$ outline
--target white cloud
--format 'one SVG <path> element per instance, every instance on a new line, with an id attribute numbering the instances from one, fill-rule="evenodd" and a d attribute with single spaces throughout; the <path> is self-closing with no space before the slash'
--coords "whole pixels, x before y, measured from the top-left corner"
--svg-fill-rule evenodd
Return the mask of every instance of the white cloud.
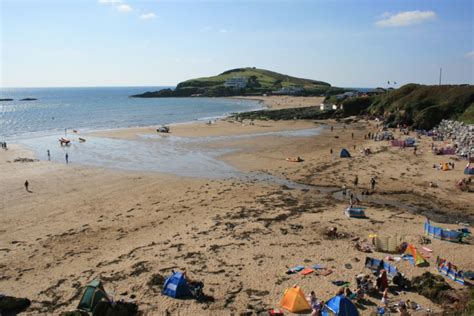
<path id="1" fill-rule="evenodd" d="M 375 24 L 376 26 L 381 27 L 400 27 L 412 25 L 421 23 L 427 21 L 434 20 L 437 16 L 435 12 L 431 11 L 422 11 L 417 10 L 413 11 L 400 12 L 395 14 L 385 12 L 381 17 Z"/>
<path id="2" fill-rule="evenodd" d="M 467 58 L 474 59 L 474 51 L 469 51 L 471 52 L 467 52 L 464 56 Z"/>
<path id="3" fill-rule="evenodd" d="M 115 4 L 120 3 L 123 1 L 119 0 L 99 0 L 97 1 L 101 4 Z"/>
<path id="4" fill-rule="evenodd" d="M 152 13 L 154 12 L 151 12 L 143 14 L 140 15 L 140 19 L 147 20 L 153 19 L 156 18 L 156 14 Z"/>
<path id="5" fill-rule="evenodd" d="M 125 13 L 130 12 L 132 11 L 132 7 L 126 4 L 120 4 L 122 5 L 118 5 L 117 8 L 118 11 L 123 12 Z"/>

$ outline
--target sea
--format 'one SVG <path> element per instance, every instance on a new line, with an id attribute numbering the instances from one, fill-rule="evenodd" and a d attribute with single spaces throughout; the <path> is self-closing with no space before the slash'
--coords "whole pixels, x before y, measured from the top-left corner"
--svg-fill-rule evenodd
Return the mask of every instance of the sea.
<path id="1" fill-rule="evenodd" d="M 148 126 L 175 123 L 189 122 L 199 120 L 206 120 L 227 115 L 231 113 L 251 110 L 261 108 L 259 101 L 222 98 L 132 98 L 128 96 L 149 91 L 156 91 L 167 87 L 78 87 L 76 88 L 0 88 L 0 98 L 10 98 L 14 101 L 0 101 L 0 140 L 10 140 L 35 136 L 54 135 L 69 130 L 94 131 L 108 129 Z M 38 100 L 28 101 L 19 101 L 26 98 L 33 98 Z"/>
<path id="2" fill-rule="evenodd" d="M 91 88 L 0 88 L 0 98 L 10 98 L 14 101 L 0 101 L 0 141 L 5 141 L 9 144 L 15 144 L 32 151 L 37 159 L 44 161 L 50 160 L 56 163 L 66 163 L 65 157 L 67 153 L 69 164 L 138 172 L 158 172 L 187 177 L 212 178 L 227 178 L 268 179 L 268 175 L 243 173 L 219 158 L 238 149 L 233 147 L 217 148 L 208 144 L 218 141 L 231 141 L 249 137 L 308 137 L 320 134 L 320 128 L 293 131 L 263 132 L 258 134 L 208 137 L 182 137 L 173 135 L 173 124 L 192 122 L 202 123 L 237 112 L 262 109 L 263 105 L 260 101 L 223 98 L 129 98 L 130 95 L 159 90 L 166 87 L 98 87 Z M 167 134 L 158 133 L 138 135 L 137 139 L 118 139 L 94 136 L 87 132 L 133 127 L 156 126 L 171 123 L 171 133 Z M 58 139 L 65 136 L 71 140 L 70 146 L 60 146 Z M 272 182 L 286 183 L 284 179 L 273 179 Z M 25 98 L 33 98 L 38 100 L 28 101 L 20 101 Z M 85 142 L 80 142 L 79 137 L 86 138 Z"/>

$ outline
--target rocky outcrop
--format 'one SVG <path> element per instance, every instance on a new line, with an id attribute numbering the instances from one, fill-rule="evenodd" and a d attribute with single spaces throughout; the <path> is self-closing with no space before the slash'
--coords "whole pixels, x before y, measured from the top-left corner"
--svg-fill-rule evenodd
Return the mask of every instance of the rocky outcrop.
<path id="1" fill-rule="evenodd" d="M 456 154 L 461 157 L 466 158 L 470 155 L 470 157 L 474 157 L 474 124 L 466 124 L 462 122 L 447 120 L 442 120 L 440 124 L 433 130 L 437 135 L 443 139 L 451 140 L 456 148 Z"/>

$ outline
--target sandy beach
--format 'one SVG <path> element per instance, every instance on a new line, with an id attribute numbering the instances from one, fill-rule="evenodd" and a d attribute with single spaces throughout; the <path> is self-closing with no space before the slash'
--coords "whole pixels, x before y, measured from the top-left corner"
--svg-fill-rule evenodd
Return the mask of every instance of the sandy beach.
<path id="1" fill-rule="evenodd" d="M 231 148 L 219 159 L 248 174 L 266 174 L 269 179 L 263 177 L 212 179 L 185 177 L 155 172 L 128 171 L 87 166 L 76 163 L 65 164 L 45 161 L 13 162 L 18 157 L 36 159 L 34 153 L 12 144 L 8 151 L 0 150 L 1 193 L 0 208 L 0 293 L 32 299 L 32 304 L 26 314 L 55 314 L 76 308 L 83 286 L 96 277 L 103 280 L 106 290 L 118 300 L 135 301 L 144 315 L 228 315 L 265 308 L 280 308 L 279 302 L 286 288 L 298 283 L 306 294 L 314 290 L 318 299 L 329 300 L 339 288 L 330 282 L 337 280 L 349 281 L 354 288 L 356 274 L 371 272 L 364 267 L 365 255 L 381 259 L 388 255 L 380 252 L 364 253 L 354 249 L 355 239 L 366 240 L 370 234 L 386 235 L 397 234 L 419 248 L 426 215 L 442 227 L 458 229 L 458 221 L 474 223 L 473 193 L 458 191 L 453 184 L 463 176 L 464 161 L 453 160 L 454 156 L 436 156 L 431 153 L 431 138 L 422 137 L 416 156 L 412 150 L 391 147 L 387 141 L 364 140 L 364 135 L 378 130 L 378 122 L 361 120 L 348 123 L 332 121 L 274 121 L 237 122 L 227 118 L 208 124 L 201 122 L 172 125 L 170 136 L 194 138 L 242 135 L 254 135 L 250 137 L 214 139 L 204 144 L 210 149 Z M 451 243 L 431 238 L 429 267 L 414 267 L 405 261 L 393 264 L 410 278 L 428 271 L 435 273 L 434 264 L 437 254 L 466 270 L 473 269 L 474 256 L 472 244 Z M 204 303 L 188 300 L 177 300 L 161 295 L 160 281 L 173 270 L 186 270 L 189 275 L 204 282 L 204 292 L 214 299 Z M 375 176 L 377 180 L 376 192 L 360 204 L 367 206 L 367 219 L 349 219 L 342 213 L 348 203 L 337 193 L 344 184 L 357 195 L 370 188 L 369 180 Z M 94 137 L 134 140 L 145 134 L 156 134 L 156 126 L 95 132 Z M 263 100 L 271 108 L 318 105 L 321 98 L 267 97 Z M 421 305 L 423 310 L 412 314 L 423 314 L 428 309 L 440 313 L 444 308 L 413 292 L 390 295 L 392 302 L 410 299 Z M 329 276 L 284 274 L 290 266 L 319 264 L 334 270 Z M 272 132 L 303 130 L 320 128 L 319 136 L 287 137 Z M 357 305 L 362 315 L 369 315 L 380 302 L 380 297 L 368 297 L 370 304 Z M 455 169 L 448 171 L 439 171 L 432 165 L 448 161 L 455 162 Z M 339 239 L 328 239 L 325 233 L 332 226 L 345 235 Z M 347 148 L 353 157 L 349 159 L 338 158 L 341 148 Z M 288 162 L 284 158 L 301 156 L 305 161 L 298 163 Z M 359 152 L 368 146 L 373 154 L 365 156 Z M 418 208 L 416 212 L 408 212 L 402 205 Z M 446 279 L 453 288 L 460 289 L 461 285 Z M 27 178 L 31 192 L 27 192 L 23 185 Z M 357 174 L 359 185 L 354 188 L 353 179 Z M 391 200 L 399 203 L 399 207 L 388 205 Z M 428 186 L 430 181 L 436 182 L 437 188 Z"/>

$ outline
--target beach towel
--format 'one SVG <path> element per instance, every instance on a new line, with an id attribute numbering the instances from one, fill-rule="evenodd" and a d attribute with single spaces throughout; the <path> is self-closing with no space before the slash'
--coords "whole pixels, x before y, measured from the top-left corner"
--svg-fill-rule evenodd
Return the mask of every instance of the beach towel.
<path id="1" fill-rule="evenodd" d="M 306 268 L 300 272 L 300 275 L 307 275 L 313 273 L 315 270 L 311 268 Z"/>
<path id="2" fill-rule="evenodd" d="M 350 282 L 339 280 L 335 280 L 337 281 L 331 281 L 331 283 L 337 286 L 339 286 L 348 287 L 350 284 Z"/>
<path id="3" fill-rule="evenodd" d="M 424 251 L 430 253 L 434 251 L 426 247 L 422 247 L 422 251 L 423 249 Z"/>
<path id="4" fill-rule="evenodd" d="M 287 270 L 286 274 L 292 274 L 300 271 L 304 269 L 306 267 L 299 265 L 297 266 L 296 266 Z"/>
<path id="5" fill-rule="evenodd" d="M 332 274 L 333 271 L 329 269 L 325 269 L 320 272 L 322 274 L 320 275 L 327 276 L 329 275 Z"/>
<path id="6" fill-rule="evenodd" d="M 313 269 L 317 270 L 321 270 L 325 268 L 318 264 L 315 265 L 313 265 Z"/>

